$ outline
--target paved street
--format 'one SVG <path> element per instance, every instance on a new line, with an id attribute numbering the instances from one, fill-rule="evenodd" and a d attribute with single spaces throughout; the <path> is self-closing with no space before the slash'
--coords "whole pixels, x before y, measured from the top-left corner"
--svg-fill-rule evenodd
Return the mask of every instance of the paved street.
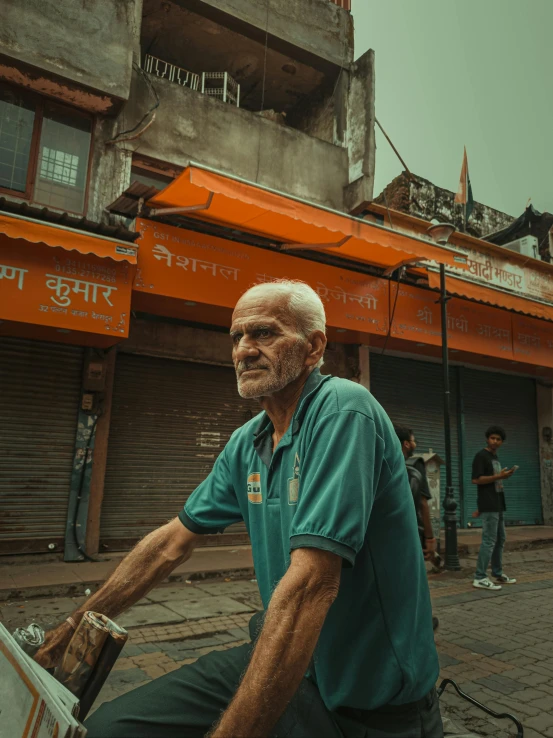
<path id="1" fill-rule="evenodd" d="M 525 738 L 540 736 L 553 736 L 553 548 L 505 554 L 504 568 L 509 575 L 517 578 L 518 582 L 496 593 L 474 590 L 465 578 L 468 571 L 457 575 L 442 574 L 430 577 L 435 613 L 440 617 L 440 628 L 437 636 L 442 678 L 449 677 L 457 681 L 463 690 L 495 710 L 511 712 L 518 716 L 525 728 Z M 508 735 L 508 722 L 497 722 L 462 701 L 455 695 L 446 693 L 442 698 L 449 715 L 477 733 L 502 737 Z"/>
<path id="2" fill-rule="evenodd" d="M 506 553 L 505 570 L 520 582 L 497 593 L 474 590 L 471 585 L 473 559 L 464 560 L 462 573 L 430 575 L 434 612 L 441 618 L 437 641 L 441 663 L 441 678 L 451 677 L 466 691 L 495 710 L 512 712 L 524 722 L 526 738 L 553 738 L 553 547 L 538 550 Z M 249 580 L 183 583 L 160 587 L 119 620 L 130 630 L 129 642 L 102 691 L 96 706 L 139 685 L 190 662 L 213 649 L 223 650 L 240 644 L 249 638 L 247 625 L 253 612 L 261 607 L 256 582 Z M 0 616 L 9 629 L 34 620 L 50 626 L 70 612 L 81 599 L 63 597 L 3 603 Z M 505 721 L 495 721 L 459 699 L 450 688 L 442 698 L 445 715 L 479 735 L 507 738 L 511 725 Z"/>

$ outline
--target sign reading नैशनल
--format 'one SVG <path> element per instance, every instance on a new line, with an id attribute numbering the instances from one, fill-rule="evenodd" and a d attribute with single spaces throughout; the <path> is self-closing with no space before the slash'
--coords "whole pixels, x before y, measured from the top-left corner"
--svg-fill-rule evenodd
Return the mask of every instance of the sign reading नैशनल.
<path id="1" fill-rule="evenodd" d="M 328 324 L 334 327 L 385 335 L 388 329 L 389 301 L 388 281 L 299 258 L 228 241 L 204 234 L 138 219 L 137 227 L 141 234 L 139 242 L 139 266 L 134 286 L 135 290 L 168 297 L 233 308 L 240 296 L 252 285 L 284 278 L 296 279 L 308 283 L 319 295 L 325 306 Z"/>

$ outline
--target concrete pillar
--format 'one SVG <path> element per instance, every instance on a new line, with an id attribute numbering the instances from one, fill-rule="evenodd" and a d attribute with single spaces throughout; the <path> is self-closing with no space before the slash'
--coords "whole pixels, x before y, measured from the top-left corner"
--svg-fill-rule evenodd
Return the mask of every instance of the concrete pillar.
<path id="1" fill-rule="evenodd" d="M 545 525 L 553 525 L 553 399 L 553 386 L 537 383 L 537 409 L 539 440 L 542 502 Z"/>
<path id="2" fill-rule="evenodd" d="M 106 209 L 131 183 L 132 152 L 137 142 L 110 144 L 106 143 L 115 138 L 119 132 L 135 124 L 125 124 L 129 120 L 124 111 L 117 119 L 98 119 L 94 131 L 93 151 L 87 213 L 88 218 L 97 222 L 108 222 L 115 223 L 124 221 L 123 217 L 110 215 Z"/>
<path id="3" fill-rule="evenodd" d="M 348 106 L 348 140 L 349 182 L 344 191 L 344 202 L 346 211 L 355 214 L 362 213 L 373 198 L 376 147 L 375 138 L 375 51 L 369 50 L 356 61 L 351 70 Z"/>
<path id="4" fill-rule="evenodd" d="M 90 557 L 99 552 L 100 520 L 104 489 L 104 481 L 106 468 L 110 427 L 114 379 L 117 351 L 116 347 L 112 347 L 105 355 L 105 383 L 101 397 L 101 413 L 98 418 L 95 436 L 95 440 L 86 519 L 85 544 L 85 550 Z"/>
<path id="5" fill-rule="evenodd" d="M 369 347 L 364 345 L 359 345 L 359 383 L 370 391 L 370 356 Z"/>

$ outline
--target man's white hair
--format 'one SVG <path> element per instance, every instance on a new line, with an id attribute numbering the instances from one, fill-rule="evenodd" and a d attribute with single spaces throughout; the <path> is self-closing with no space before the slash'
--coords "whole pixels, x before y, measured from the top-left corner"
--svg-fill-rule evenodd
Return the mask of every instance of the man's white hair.
<path id="1" fill-rule="evenodd" d="M 280 279 L 252 286 L 244 295 L 257 291 L 273 291 L 283 293 L 288 296 L 288 309 L 295 321 L 298 332 L 303 339 L 307 340 L 314 331 L 321 331 L 326 334 L 326 318 L 324 306 L 318 294 L 306 282 L 286 279 Z M 316 366 L 321 366 L 323 362 L 322 358 Z"/>

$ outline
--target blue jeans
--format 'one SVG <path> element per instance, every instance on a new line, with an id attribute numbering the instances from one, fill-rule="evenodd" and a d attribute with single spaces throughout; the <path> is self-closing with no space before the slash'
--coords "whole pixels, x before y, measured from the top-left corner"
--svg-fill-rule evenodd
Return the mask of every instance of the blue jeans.
<path id="1" fill-rule="evenodd" d="M 506 538 L 504 516 L 503 512 L 485 512 L 480 515 L 482 522 L 482 539 L 477 562 L 475 579 L 484 579 L 487 575 L 487 569 L 491 558 L 492 572 L 493 577 L 498 577 L 502 575 L 502 559 L 503 549 Z"/>

